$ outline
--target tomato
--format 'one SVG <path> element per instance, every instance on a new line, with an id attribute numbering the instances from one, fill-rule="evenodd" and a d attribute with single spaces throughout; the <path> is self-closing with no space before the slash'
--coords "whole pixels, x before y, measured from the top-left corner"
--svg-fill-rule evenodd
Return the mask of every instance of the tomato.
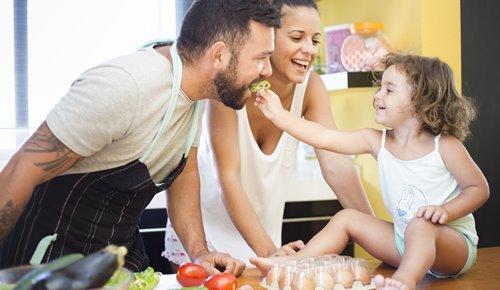
<path id="1" fill-rule="evenodd" d="M 184 263 L 180 265 L 176 276 L 177 281 L 183 286 L 186 287 L 201 286 L 204 282 L 208 275 L 202 266 L 194 263 Z"/>
<path id="2" fill-rule="evenodd" d="M 237 284 L 235 276 L 231 274 L 227 273 L 223 273 L 211 276 L 205 281 L 204 286 L 210 290 L 235 290 L 236 288 L 236 284 Z"/>

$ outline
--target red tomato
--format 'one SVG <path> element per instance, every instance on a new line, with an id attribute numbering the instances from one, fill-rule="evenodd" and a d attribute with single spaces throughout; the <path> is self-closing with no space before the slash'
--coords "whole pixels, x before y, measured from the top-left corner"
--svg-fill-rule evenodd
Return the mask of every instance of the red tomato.
<path id="1" fill-rule="evenodd" d="M 235 276 L 231 274 L 227 273 L 223 273 L 211 276 L 205 281 L 204 286 L 210 290 L 235 290 L 237 282 Z"/>
<path id="2" fill-rule="evenodd" d="M 204 282 L 208 275 L 202 266 L 194 263 L 184 263 L 180 265 L 176 276 L 177 281 L 183 286 L 186 287 L 201 286 Z"/>

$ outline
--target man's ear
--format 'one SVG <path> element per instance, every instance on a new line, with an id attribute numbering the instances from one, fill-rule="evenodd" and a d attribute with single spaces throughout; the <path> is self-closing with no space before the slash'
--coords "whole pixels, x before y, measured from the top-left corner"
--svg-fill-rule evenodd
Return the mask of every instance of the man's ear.
<path id="1" fill-rule="evenodd" d="M 223 70 L 229 63 L 231 57 L 231 53 L 229 48 L 227 44 L 223 41 L 218 41 L 213 44 L 210 47 L 207 52 L 207 56 L 209 57 L 210 62 L 215 69 L 219 70 Z"/>

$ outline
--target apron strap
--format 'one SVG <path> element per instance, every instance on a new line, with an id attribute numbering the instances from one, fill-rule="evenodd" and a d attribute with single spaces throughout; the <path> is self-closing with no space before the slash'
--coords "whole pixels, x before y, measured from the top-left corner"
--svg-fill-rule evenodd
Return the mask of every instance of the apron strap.
<path id="1" fill-rule="evenodd" d="M 32 265 L 39 265 L 41 262 L 50 244 L 57 239 L 57 234 L 53 234 L 55 235 L 49 235 L 45 237 L 41 240 L 40 241 L 37 246 L 30 261 L 31 266 Z"/>
<path id="2" fill-rule="evenodd" d="M 169 105 L 160 125 L 160 127 L 155 136 L 153 140 L 148 146 L 144 153 L 140 158 L 139 161 L 144 162 L 151 153 L 159 140 L 159 139 L 164 132 L 173 114 L 177 101 L 180 91 L 181 82 L 182 78 L 182 63 L 177 51 L 176 44 L 174 41 L 170 49 L 173 65 L 173 81 Z M 194 115 L 191 126 L 190 132 L 187 139 L 184 154 L 186 157 L 187 155 L 196 135 L 198 127 L 198 121 L 202 102 L 198 101 L 195 103 Z"/>

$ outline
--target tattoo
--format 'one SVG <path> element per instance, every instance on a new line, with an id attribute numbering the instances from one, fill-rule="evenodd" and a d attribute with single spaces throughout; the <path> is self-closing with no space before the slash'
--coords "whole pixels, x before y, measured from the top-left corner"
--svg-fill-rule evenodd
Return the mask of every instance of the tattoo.
<path id="1" fill-rule="evenodd" d="M 15 205 L 11 199 L 0 209 L 0 241 L 2 241 L 9 232 L 10 230 L 15 224 L 17 220 L 22 213 L 25 207 L 25 204 L 19 204 Z"/>
<path id="2" fill-rule="evenodd" d="M 48 127 L 45 122 L 39 127 L 39 128 L 26 142 L 23 147 L 23 152 L 36 153 L 53 153 L 54 157 L 50 161 L 44 162 L 34 162 L 35 165 L 45 171 L 51 173 L 59 171 L 61 169 L 68 168 L 75 164 L 80 159 L 75 157 L 73 152 L 54 136 Z"/>

